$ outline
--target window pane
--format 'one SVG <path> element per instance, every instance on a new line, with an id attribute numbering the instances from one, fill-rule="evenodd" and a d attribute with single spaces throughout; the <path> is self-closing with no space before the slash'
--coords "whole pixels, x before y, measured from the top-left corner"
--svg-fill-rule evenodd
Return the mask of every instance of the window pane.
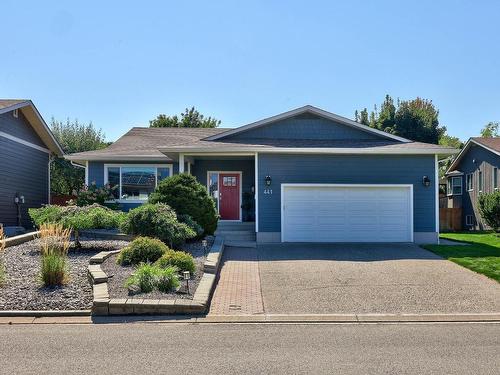
<path id="1" fill-rule="evenodd" d="M 482 173 L 483 172 L 479 171 L 478 176 L 478 187 L 479 191 L 482 191 L 483 187 L 483 184 Z"/>
<path id="2" fill-rule="evenodd" d="M 161 168 L 157 168 L 157 176 L 158 182 L 170 176 L 170 170 L 169 168 L 159 167 Z"/>
<path id="3" fill-rule="evenodd" d="M 155 187 L 156 175 L 156 168 L 152 167 L 122 167 L 122 194 L 121 199 L 128 200 L 146 200 Z"/>
<path id="4" fill-rule="evenodd" d="M 217 210 L 218 208 L 218 173 L 209 173 L 209 194 L 214 200 Z"/>
<path id="5" fill-rule="evenodd" d="M 112 190 L 114 198 L 118 200 L 120 194 L 119 190 L 120 178 L 120 171 L 119 167 L 109 167 L 108 170 L 108 182 L 110 186 L 113 190 Z"/>
<path id="6" fill-rule="evenodd" d="M 462 178 L 460 177 L 455 177 L 453 178 L 452 179 L 452 194 L 456 195 L 454 194 L 460 195 L 462 192 Z"/>
<path id="7" fill-rule="evenodd" d="M 499 184 L 498 177 L 498 168 L 494 168 L 493 171 L 493 186 L 494 188 L 498 188 Z"/>

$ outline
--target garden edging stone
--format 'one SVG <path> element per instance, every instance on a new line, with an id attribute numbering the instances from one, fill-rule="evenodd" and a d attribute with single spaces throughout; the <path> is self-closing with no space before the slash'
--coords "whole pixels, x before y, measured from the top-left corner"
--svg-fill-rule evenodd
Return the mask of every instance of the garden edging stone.
<path id="1" fill-rule="evenodd" d="M 146 315 L 150 314 L 165 315 L 203 314 L 208 312 L 211 297 L 215 287 L 216 276 L 219 269 L 220 263 L 224 249 L 224 241 L 223 237 L 216 237 L 205 262 L 203 275 L 195 292 L 192 300 L 179 298 L 175 299 L 161 299 L 125 298 L 110 298 L 108 290 L 108 277 L 102 269 L 100 265 L 110 256 L 120 251 L 112 251 L 99 253 L 90 259 L 89 272 L 89 277 L 93 285 L 93 298 L 92 315 Z"/>
<path id="2" fill-rule="evenodd" d="M 35 231 L 31 232 L 16 236 L 7 238 L 4 240 L 5 244 L 5 248 L 18 245 L 32 240 L 38 237 L 40 233 L 39 231 Z"/>

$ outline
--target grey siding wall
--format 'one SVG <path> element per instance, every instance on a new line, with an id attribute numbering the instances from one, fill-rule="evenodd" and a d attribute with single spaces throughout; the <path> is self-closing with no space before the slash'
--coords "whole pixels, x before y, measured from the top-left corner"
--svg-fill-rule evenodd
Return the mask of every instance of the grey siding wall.
<path id="1" fill-rule="evenodd" d="M 242 171 L 242 193 L 248 193 L 252 194 L 252 188 L 255 184 L 255 161 L 253 160 L 196 160 L 194 165 L 191 170 L 192 174 L 196 177 L 199 182 L 205 186 L 207 186 L 207 171 Z M 255 206 L 253 198 L 252 200 L 252 206 L 249 212 L 252 219 L 253 219 L 255 212 Z M 243 221 L 248 216 L 243 212 Z"/>
<path id="2" fill-rule="evenodd" d="M 483 179 L 483 193 L 489 193 L 493 192 L 493 167 L 500 168 L 500 156 L 489 151 L 480 146 L 472 145 L 471 147 L 463 157 L 456 169 L 464 173 L 462 181 L 462 224 L 463 228 L 470 228 L 465 221 L 466 215 L 473 215 L 475 224 L 474 229 L 488 229 L 487 225 L 482 220 L 478 207 L 478 202 L 479 190 L 478 186 L 479 176 L 479 171 L 482 171 Z M 473 173 L 473 190 L 469 192 L 466 186 L 466 174 Z"/>
<path id="3" fill-rule="evenodd" d="M 27 212 L 29 208 L 37 208 L 44 204 L 48 203 L 49 185 L 48 181 L 49 175 L 48 168 L 49 154 L 15 142 L 0 136 L 0 223 L 6 226 L 17 225 L 17 208 L 14 202 L 14 198 L 17 192 L 25 197 L 25 204 L 21 206 L 22 225 L 28 229 L 32 226 Z"/>
<path id="4" fill-rule="evenodd" d="M 18 118 L 15 118 L 12 111 L 0 115 L 0 131 L 4 132 L 35 144 L 39 146 L 46 147 L 44 143 L 40 138 L 35 132 L 24 116 L 20 109 L 18 112 Z"/>
<path id="5" fill-rule="evenodd" d="M 384 184 L 414 184 L 414 232 L 435 232 L 435 159 L 433 155 L 417 156 L 392 156 L 374 155 L 367 156 L 355 155 L 295 155 L 259 154 L 258 160 L 259 218 L 259 232 L 281 232 L 281 183 L 307 183 Z M 262 193 L 265 189 L 264 178 L 269 174 L 272 178 L 272 195 Z M 425 174 L 431 178 L 431 187 L 424 187 L 421 180 Z"/>
<path id="6" fill-rule="evenodd" d="M 360 139 L 367 140 L 380 139 L 379 136 L 351 127 L 313 115 L 304 114 L 299 116 L 280 121 L 261 127 L 252 129 L 226 138 L 227 139 L 267 138 L 294 139 Z"/>

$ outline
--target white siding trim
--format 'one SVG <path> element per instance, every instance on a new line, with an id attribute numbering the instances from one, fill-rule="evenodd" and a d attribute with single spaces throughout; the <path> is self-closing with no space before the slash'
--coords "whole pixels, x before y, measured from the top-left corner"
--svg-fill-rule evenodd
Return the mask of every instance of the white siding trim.
<path id="1" fill-rule="evenodd" d="M 254 158 L 255 162 L 255 166 L 254 170 L 255 178 L 254 195 L 255 201 L 255 229 L 256 233 L 259 232 L 259 211 L 258 207 L 259 203 L 258 184 L 259 180 L 258 161 L 258 153 L 255 153 L 255 157 Z"/>
<path id="2" fill-rule="evenodd" d="M 18 143 L 40 151 L 42 151 L 50 154 L 51 152 L 50 150 L 41 146 L 32 143 L 7 133 L 0 131 L 0 136 Z"/>
<path id="3" fill-rule="evenodd" d="M 438 155 L 435 155 L 435 207 L 435 219 L 436 221 L 435 226 L 438 237 L 438 244 L 439 242 L 439 232 L 440 228 L 439 219 L 439 170 L 438 159 Z"/>

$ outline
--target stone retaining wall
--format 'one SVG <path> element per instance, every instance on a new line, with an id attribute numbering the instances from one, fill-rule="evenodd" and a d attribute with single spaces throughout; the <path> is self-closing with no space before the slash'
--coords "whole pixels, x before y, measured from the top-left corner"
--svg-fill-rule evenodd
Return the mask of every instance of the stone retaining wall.
<path id="1" fill-rule="evenodd" d="M 121 298 L 111 299 L 108 291 L 107 276 L 100 266 L 108 257 L 120 251 L 109 251 L 101 252 L 92 257 L 88 269 L 89 278 L 93 286 L 93 298 L 92 315 L 119 315 L 142 314 L 203 314 L 208 312 L 210 301 L 215 285 L 216 276 L 219 268 L 224 248 L 224 239 L 221 237 L 216 237 L 204 265 L 204 273 L 196 290 L 192 300 L 186 299 L 159 299 L 129 298 L 125 299 Z"/>

